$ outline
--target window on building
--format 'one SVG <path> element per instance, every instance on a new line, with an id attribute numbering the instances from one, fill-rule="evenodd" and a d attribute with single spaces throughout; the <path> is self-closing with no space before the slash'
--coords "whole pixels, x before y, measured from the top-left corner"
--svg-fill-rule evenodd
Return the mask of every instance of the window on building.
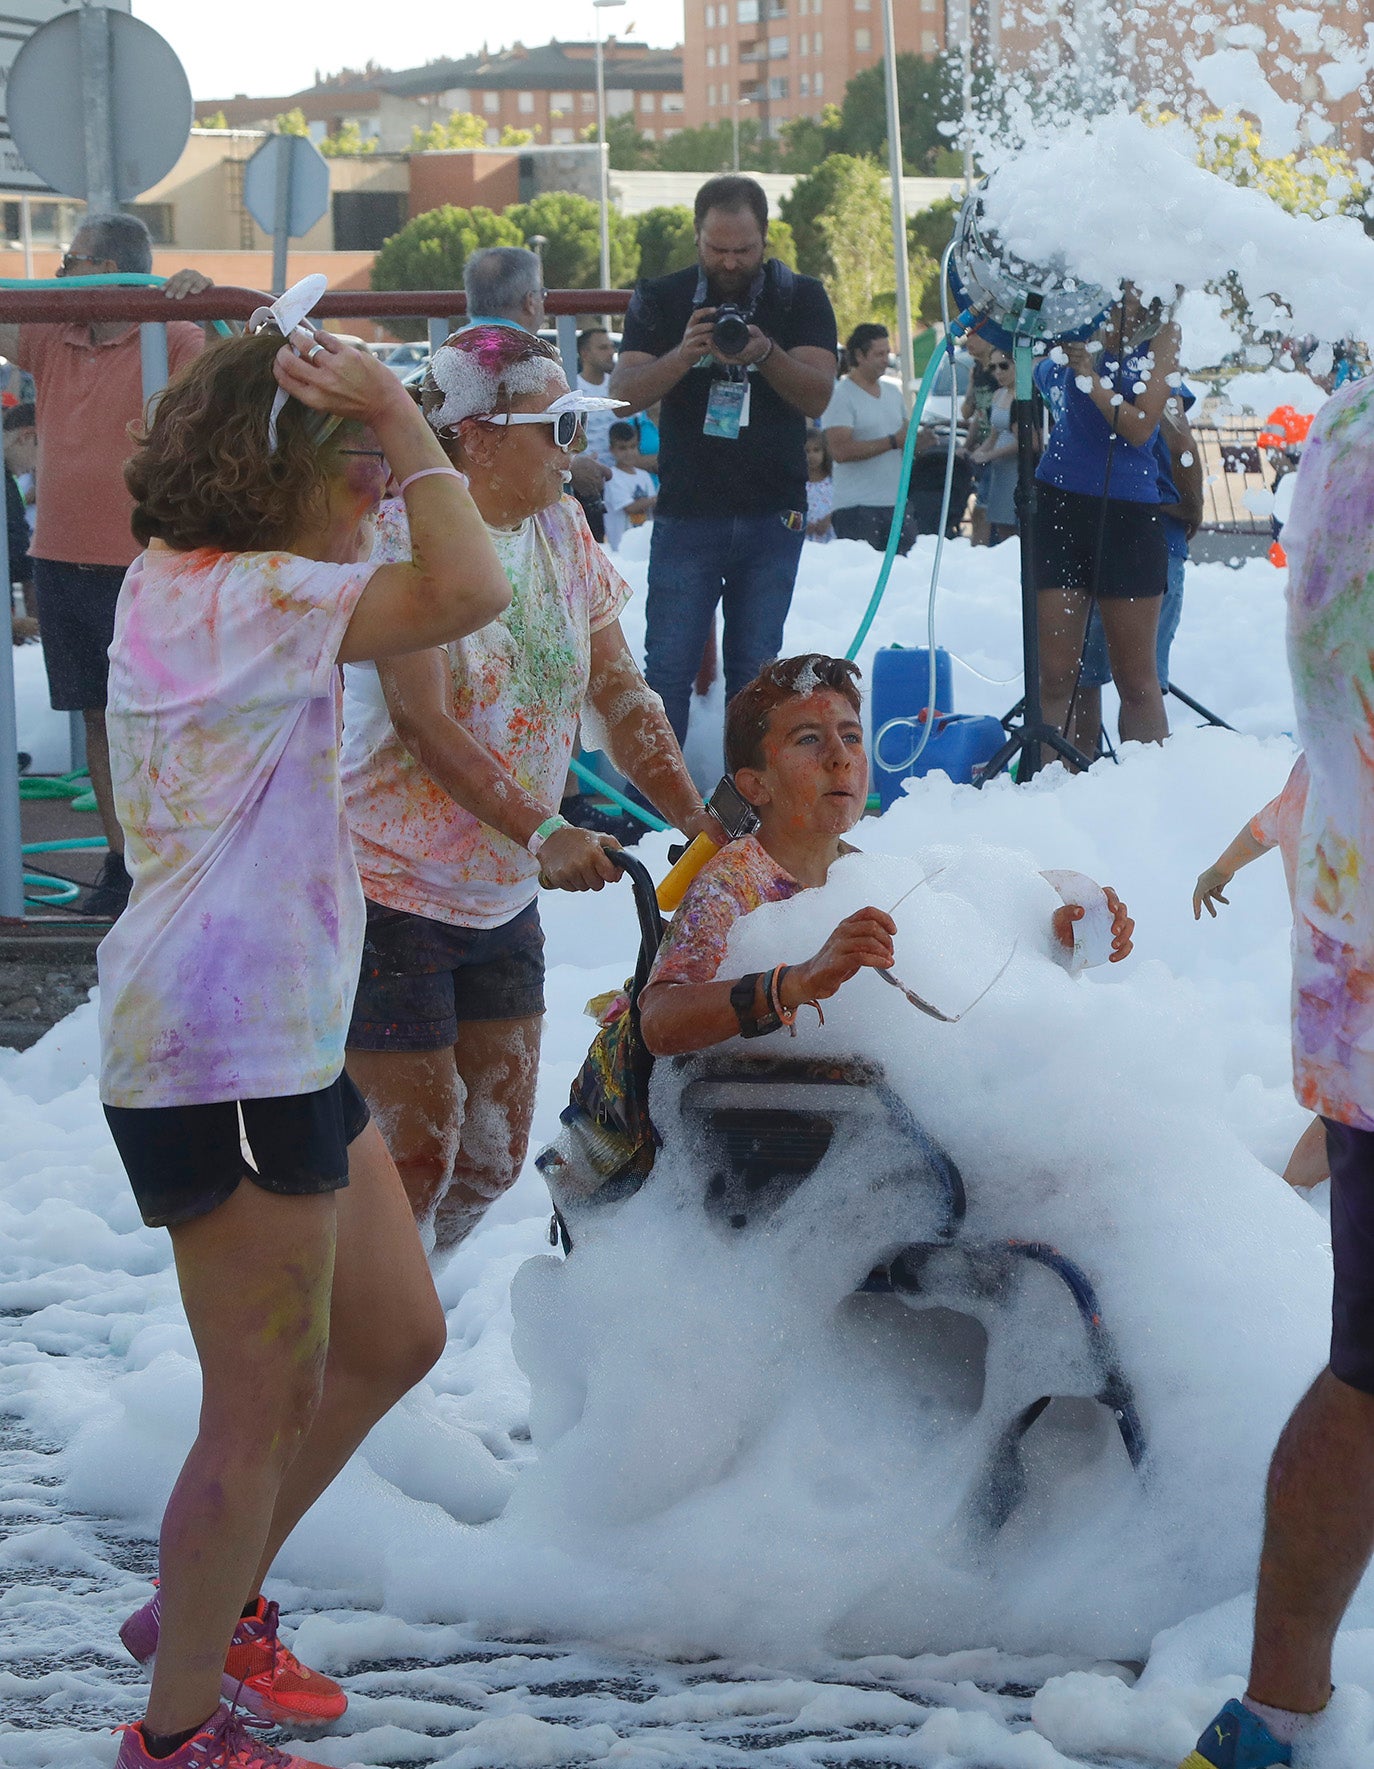
<path id="1" fill-rule="evenodd" d="M 804 17 L 808 15 L 809 9 L 809 0 L 798 0 L 798 8 L 799 16 Z"/>
<path id="2" fill-rule="evenodd" d="M 817 72 L 814 77 L 813 84 L 813 96 L 818 98 L 823 96 L 823 73 Z"/>
<path id="3" fill-rule="evenodd" d="M 866 12 L 871 10 L 871 0 L 854 0 L 854 10 L 860 12 Z"/>
<path id="4" fill-rule="evenodd" d="M 923 30 L 921 34 L 921 47 L 923 55 L 933 55 L 939 50 L 939 43 L 937 34 L 930 30 Z"/>
<path id="5" fill-rule="evenodd" d="M 487 146 L 492 147 L 498 145 L 500 137 L 500 133 L 495 127 L 488 127 L 485 131 L 485 142 Z"/>
<path id="6" fill-rule="evenodd" d="M 171 203 L 128 203 L 121 206 L 123 210 L 138 217 L 147 226 L 154 245 L 165 246 L 174 244 L 174 209 Z"/>
<path id="7" fill-rule="evenodd" d="M 619 116 L 632 113 L 634 109 L 634 92 L 630 89 L 608 89 L 606 95 L 607 116 Z"/>
<path id="8" fill-rule="evenodd" d="M 769 59 L 787 59 L 790 52 L 790 41 L 788 37 L 780 35 L 768 38 L 768 53 Z"/>
<path id="9" fill-rule="evenodd" d="M 810 94 L 810 77 L 808 73 L 802 72 L 799 78 L 799 96 L 804 99 L 809 98 Z"/>
<path id="10" fill-rule="evenodd" d="M 663 114 L 681 114 L 684 109 L 684 96 L 679 93 L 666 93 L 662 95 L 660 109 Z"/>
<path id="11" fill-rule="evenodd" d="M 729 106 L 732 101 L 732 91 L 730 83 L 721 84 L 720 91 L 720 102 L 722 106 Z"/>
<path id="12" fill-rule="evenodd" d="M 757 24 L 759 15 L 758 0 L 738 0 L 736 12 L 737 21 L 740 25 Z"/>
<path id="13" fill-rule="evenodd" d="M 482 103 L 484 112 L 491 114 L 498 113 L 500 108 L 500 94 L 491 90 L 483 93 Z"/>
<path id="14" fill-rule="evenodd" d="M 717 88 L 715 84 L 710 84 L 707 89 L 708 107 L 714 107 L 717 102 Z"/>
<path id="15" fill-rule="evenodd" d="M 450 89 L 441 96 L 440 103 L 441 108 L 463 112 L 470 112 L 472 108 L 471 97 L 468 89 Z"/>
<path id="16" fill-rule="evenodd" d="M 728 28 L 730 21 L 730 12 L 728 4 L 721 4 L 718 9 L 718 22 L 722 28 Z"/>
<path id="17" fill-rule="evenodd" d="M 786 100 L 789 96 L 789 79 L 785 76 L 775 76 L 768 79 L 767 90 L 769 100 Z"/>
<path id="18" fill-rule="evenodd" d="M 655 110 L 655 94 L 646 92 L 640 94 L 640 108 L 643 113 L 653 113 Z"/>
<path id="19" fill-rule="evenodd" d="M 823 51 L 823 33 L 818 30 L 813 35 L 813 53 L 818 57 L 822 55 Z M 819 91 L 819 84 L 815 90 Z"/>
<path id="20" fill-rule="evenodd" d="M 719 66 L 726 67 L 730 65 L 730 44 L 727 42 L 720 45 L 719 58 Z"/>
<path id="21" fill-rule="evenodd" d="M 571 92 L 562 91 L 551 93 L 549 100 L 551 111 L 556 112 L 571 112 L 573 108 L 573 96 Z"/>
<path id="22" fill-rule="evenodd" d="M 714 68 L 716 65 L 716 48 L 712 45 L 708 45 L 706 51 L 706 64 L 708 68 Z"/>
<path id="23" fill-rule="evenodd" d="M 925 12 L 933 12 L 937 10 L 938 0 L 921 0 L 921 10 Z"/>
<path id="24" fill-rule="evenodd" d="M 866 53 L 871 51 L 872 42 L 870 29 L 866 27 L 858 27 L 854 33 L 854 48 L 861 53 Z"/>
<path id="25" fill-rule="evenodd" d="M 580 107 L 583 115 L 593 115 L 596 111 L 596 96 L 594 92 L 583 92 L 580 96 Z"/>
<path id="26" fill-rule="evenodd" d="M 535 107 L 535 99 L 533 91 L 522 91 L 517 94 L 517 109 L 521 115 L 533 114 Z"/>
<path id="27" fill-rule="evenodd" d="M 707 5 L 705 12 L 705 24 L 707 29 L 713 29 L 715 26 L 715 7 L 712 5 Z"/>
<path id="28" fill-rule="evenodd" d="M 566 145 L 575 143 L 575 132 L 572 128 L 565 126 L 556 126 L 551 129 L 551 142 L 556 145 Z"/>

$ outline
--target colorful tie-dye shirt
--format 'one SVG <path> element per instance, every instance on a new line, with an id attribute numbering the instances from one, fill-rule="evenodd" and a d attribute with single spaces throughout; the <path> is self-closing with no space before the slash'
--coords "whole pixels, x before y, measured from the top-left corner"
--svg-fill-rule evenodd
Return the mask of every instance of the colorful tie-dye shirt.
<path id="1" fill-rule="evenodd" d="M 632 592 L 592 537 L 579 504 L 567 497 L 512 530 L 488 529 L 512 589 L 512 603 L 498 620 L 448 647 L 457 718 L 531 796 L 555 808 L 561 800 L 590 676 L 591 636 L 616 621 Z M 343 774 L 350 827 L 365 892 L 375 902 L 453 925 L 488 928 L 504 925 L 535 899 L 539 864 L 524 848 L 457 805 L 408 751 L 394 731 L 374 666 L 346 668 Z"/>
<path id="2" fill-rule="evenodd" d="M 1281 792 L 1252 818 L 1249 825 L 1250 834 L 1259 845 L 1269 850 L 1278 845 L 1284 867 L 1290 901 L 1294 899 L 1302 828 L 1309 786 L 1309 775 L 1305 755 L 1299 755 Z"/>
<path id="3" fill-rule="evenodd" d="M 322 1090 L 339 1075 L 363 939 L 363 902 L 345 820 L 339 774 L 339 646 L 374 565 L 331 565 L 288 554 L 171 551 L 156 545 L 131 565 L 119 599 L 110 662 L 107 720 L 113 788 L 133 882 L 129 906 L 99 946 L 101 1098 L 115 1107 L 157 1107 L 283 1096 Z"/>
<path id="4" fill-rule="evenodd" d="M 653 982 L 700 983 L 714 980 L 725 952 L 730 929 L 737 920 L 763 904 L 790 899 L 805 888 L 768 854 L 756 837 L 748 836 L 727 844 L 700 871 L 687 890 L 662 943 L 648 981 Z"/>
<path id="5" fill-rule="evenodd" d="M 1343 388 L 1322 408 L 1307 439 L 1283 542 L 1289 558 L 1288 643 L 1299 737 L 1308 763 L 1310 782 L 1298 856 L 1294 925 L 1293 1036 L 1296 1094 L 1301 1103 L 1328 1118 L 1374 1133 L 1374 381 Z"/>

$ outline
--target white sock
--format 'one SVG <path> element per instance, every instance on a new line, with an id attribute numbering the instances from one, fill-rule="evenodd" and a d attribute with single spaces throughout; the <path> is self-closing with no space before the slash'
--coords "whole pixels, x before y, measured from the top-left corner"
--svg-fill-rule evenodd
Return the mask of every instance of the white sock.
<path id="1" fill-rule="evenodd" d="M 1244 1707 L 1263 1721 L 1270 1732 L 1278 1742 L 1291 1746 L 1298 1740 L 1306 1724 L 1316 1720 L 1324 1710 L 1309 1712 L 1290 1710 L 1268 1705 L 1255 1699 L 1247 1693 L 1241 1699 Z"/>

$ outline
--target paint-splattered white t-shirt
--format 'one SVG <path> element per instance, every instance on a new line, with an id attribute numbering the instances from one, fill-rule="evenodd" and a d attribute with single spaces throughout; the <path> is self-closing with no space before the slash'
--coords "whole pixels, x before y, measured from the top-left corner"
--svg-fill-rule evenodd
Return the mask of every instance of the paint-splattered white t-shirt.
<path id="1" fill-rule="evenodd" d="M 1288 649 L 1299 738 L 1310 770 L 1294 890 L 1293 1043 L 1296 1093 L 1300 1102 L 1324 1117 L 1374 1133 L 1374 381 L 1364 380 L 1335 393 L 1318 415 L 1307 438 L 1283 541 L 1289 557 Z"/>
<path id="2" fill-rule="evenodd" d="M 590 676 L 591 636 L 616 620 L 632 593 L 593 538 L 579 504 L 567 497 L 512 530 L 488 529 L 513 593 L 504 615 L 448 648 L 457 718 L 531 796 L 554 807 L 560 802 Z M 376 903 L 454 925 L 489 928 L 503 925 L 535 899 L 539 864 L 525 849 L 458 806 L 408 752 L 393 729 L 374 666 L 346 668 L 343 774 L 349 823 L 365 892 Z"/>
<path id="3" fill-rule="evenodd" d="M 284 553 L 176 552 L 155 546 L 131 565 L 120 595 L 111 650 L 107 719 L 113 787 L 133 884 L 129 906 L 98 948 L 103 1101 L 122 1107 L 174 1106 L 315 1092 L 339 1075 L 363 939 L 363 902 L 345 820 L 339 774 L 338 649 L 375 564 L 332 565 Z"/>

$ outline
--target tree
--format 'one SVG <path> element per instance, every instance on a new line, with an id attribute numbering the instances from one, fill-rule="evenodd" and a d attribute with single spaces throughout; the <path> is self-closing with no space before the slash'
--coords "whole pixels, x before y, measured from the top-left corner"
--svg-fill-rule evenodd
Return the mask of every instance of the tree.
<path id="1" fill-rule="evenodd" d="M 523 246 L 526 237 L 510 219 L 481 206 L 468 210 L 448 205 L 420 214 L 385 242 L 373 261 L 370 284 L 374 290 L 460 289 L 464 264 L 472 251 L 496 245 Z M 424 322 L 395 320 L 392 328 L 405 337 L 418 338 L 424 336 Z"/>
<path id="2" fill-rule="evenodd" d="M 907 219 L 907 244 L 913 317 L 933 325 L 941 319 L 940 268 L 944 252 L 953 234 L 961 204 L 952 197 L 932 205 Z"/>
<path id="3" fill-rule="evenodd" d="M 895 277 L 891 233 L 891 206 L 883 191 L 881 170 L 874 161 L 850 155 L 832 155 L 814 174 L 800 180 L 782 206 L 783 221 L 793 230 L 798 268 L 806 274 L 820 277 L 827 286 L 842 336 L 860 322 L 877 319 L 890 322 L 893 315 Z"/>
<path id="4" fill-rule="evenodd" d="M 630 112 L 607 118 L 606 133 L 609 166 L 616 170 L 658 169 L 656 146 L 638 129 Z M 580 134 L 580 141 L 594 144 L 598 136 L 597 125 L 593 123 L 585 127 Z"/>
<path id="5" fill-rule="evenodd" d="M 526 145 L 532 142 L 540 132 L 539 128 L 529 129 L 520 128 L 512 125 L 504 125 L 497 140 L 500 147 L 516 147 Z"/>
<path id="6" fill-rule="evenodd" d="M 198 119 L 195 126 L 205 130 L 226 130 L 229 126 L 225 112 L 221 109 L 214 114 Z"/>
<path id="7" fill-rule="evenodd" d="M 692 211 L 682 204 L 650 208 L 634 219 L 640 253 L 639 276 L 656 277 L 685 268 L 696 260 L 695 232 Z"/>
<path id="8" fill-rule="evenodd" d="M 930 59 L 905 52 L 897 56 L 898 111 L 902 137 L 904 167 L 909 174 L 934 174 L 940 154 L 950 147 L 948 127 L 957 123 L 961 115 L 960 62 L 958 57 L 947 53 Z M 840 144 L 844 152 L 888 161 L 884 67 L 881 61 L 855 75 L 846 85 L 841 112 Z M 987 74 L 980 74 L 977 83 L 980 89 L 987 84 Z"/>
<path id="9" fill-rule="evenodd" d="M 599 251 L 599 206 L 589 198 L 572 192 L 550 191 L 506 210 L 504 220 L 515 228 L 519 236 L 513 243 L 521 244 L 539 234 L 547 241 L 543 249 L 544 279 L 548 288 L 597 288 L 600 284 Z M 612 208 L 609 213 L 609 233 L 611 286 L 618 288 L 632 286 L 639 266 L 639 248 L 634 221 Z"/>
<path id="10" fill-rule="evenodd" d="M 411 151 L 416 152 L 483 147 L 486 142 L 486 126 L 482 119 L 473 113 L 454 111 L 445 119 L 438 120 L 425 130 L 415 126 L 412 132 Z"/>
<path id="11" fill-rule="evenodd" d="M 681 130 L 658 145 L 657 162 L 660 169 L 665 170 L 717 173 L 732 170 L 734 162 L 734 120 L 723 120 L 700 127 Z M 739 167 L 745 171 L 777 170 L 779 159 L 778 144 L 764 137 L 758 119 L 744 114 L 739 121 Z"/>
<path id="12" fill-rule="evenodd" d="M 1286 211 L 1317 216 L 1341 213 L 1364 215 L 1371 194 L 1349 156 L 1339 148 L 1307 146 L 1280 159 L 1262 155 L 1260 130 L 1248 118 L 1213 114 L 1204 118 L 1199 128 L 1198 163 L 1232 184 L 1257 187 Z"/>
<path id="13" fill-rule="evenodd" d="M 780 170 L 805 174 L 815 170 L 831 153 L 843 151 L 842 116 L 838 106 L 826 104 L 820 118 L 798 117 L 785 124 L 781 131 Z"/>
<path id="14" fill-rule="evenodd" d="M 784 220 L 771 217 L 768 232 L 768 254 L 795 270 L 798 268 L 796 243 L 791 226 Z"/>
<path id="15" fill-rule="evenodd" d="M 373 154 L 377 148 L 377 141 L 375 137 L 364 138 L 356 121 L 348 118 L 335 133 L 327 136 L 318 144 L 321 153 L 327 158 Z"/>
<path id="16" fill-rule="evenodd" d="M 294 107 L 291 111 L 277 115 L 274 119 L 271 132 L 309 138 L 309 127 L 303 111 L 300 107 Z"/>

